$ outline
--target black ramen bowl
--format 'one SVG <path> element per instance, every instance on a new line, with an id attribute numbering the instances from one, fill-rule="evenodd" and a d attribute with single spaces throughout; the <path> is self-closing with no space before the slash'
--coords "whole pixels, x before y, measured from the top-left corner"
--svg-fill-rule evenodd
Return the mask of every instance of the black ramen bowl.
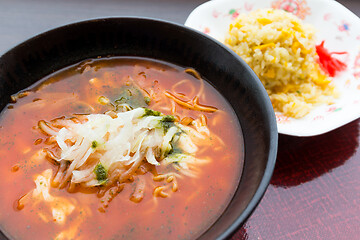
<path id="1" fill-rule="evenodd" d="M 58 70 L 86 59 L 101 56 L 131 56 L 152 58 L 172 63 L 181 66 L 186 66 L 194 68 L 220 92 L 231 105 L 237 116 L 243 132 L 245 157 L 243 171 L 240 182 L 232 200 L 218 220 L 201 235 L 200 239 L 223 239 L 232 235 L 247 219 L 260 201 L 268 186 L 275 164 L 277 149 L 277 130 L 274 112 L 267 94 L 258 78 L 243 60 L 225 46 L 201 33 L 180 25 L 152 19 L 134 18 L 109 18 L 91 20 L 68 25 L 41 34 L 17 46 L 0 57 L 0 110 L 4 108 L 10 99 L 10 95 L 28 87 L 44 77 Z"/>

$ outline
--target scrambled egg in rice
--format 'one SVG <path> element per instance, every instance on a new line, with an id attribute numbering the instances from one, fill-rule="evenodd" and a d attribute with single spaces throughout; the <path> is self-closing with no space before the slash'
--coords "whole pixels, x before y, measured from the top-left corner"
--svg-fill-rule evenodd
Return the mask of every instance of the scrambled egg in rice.
<path id="1" fill-rule="evenodd" d="M 292 14 L 282 10 L 268 9 L 260 9 L 247 14 L 242 14 L 230 25 L 230 29 L 225 41 L 225 44 L 235 51 L 239 56 L 243 58 L 259 77 L 266 89 L 270 97 L 275 111 L 278 111 L 289 117 L 300 118 L 308 114 L 314 105 L 325 103 L 331 104 L 336 96 L 336 92 L 334 87 L 331 82 L 331 78 L 322 71 L 318 63 L 318 56 L 316 52 L 315 37 L 315 30 L 311 25 L 303 24 L 300 19 Z"/>

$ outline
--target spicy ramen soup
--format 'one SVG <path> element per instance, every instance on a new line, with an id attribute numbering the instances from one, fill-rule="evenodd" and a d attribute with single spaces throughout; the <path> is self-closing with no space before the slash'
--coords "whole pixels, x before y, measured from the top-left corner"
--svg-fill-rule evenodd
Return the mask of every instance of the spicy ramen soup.
<path id="1" fill-rule="evenodd" d="M 241 175 L 243 154 L 241 130 L 233 110 L 223 97 L 194 70 L 148 59 L 128 58 L 107 58 L 86 61 L 56 73 L 31 88 L 12 97 L 13 101 L 1 114 L 0 123 L 0 174 L 2 178 L 0 182 L 0 227 L 11 239 L 70 239 L 186 239 L 199 237 L 222 213 L 236 190 Z"/>

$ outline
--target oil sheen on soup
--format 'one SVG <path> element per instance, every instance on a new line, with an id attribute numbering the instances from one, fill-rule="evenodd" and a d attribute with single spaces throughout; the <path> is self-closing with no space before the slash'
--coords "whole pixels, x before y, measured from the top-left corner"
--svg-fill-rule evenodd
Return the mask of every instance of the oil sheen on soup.
<path id="1" fill-rule="evenodd" d="M 2 231 L 12 239 L 72 239 L 186 239 L 198 237 L 211 226 L 224 210 L 234 194 L 240 178 L 243 158 L 243 140 L 239 124 L 235 114 L 224 98 L 193 69 L 181 67 L 151 59 L 114 57 L 88 60 L 55 73 L 26 90 L 12 96 L 12 101 L 0 115 L 0 177 L 0 226 Z"/>

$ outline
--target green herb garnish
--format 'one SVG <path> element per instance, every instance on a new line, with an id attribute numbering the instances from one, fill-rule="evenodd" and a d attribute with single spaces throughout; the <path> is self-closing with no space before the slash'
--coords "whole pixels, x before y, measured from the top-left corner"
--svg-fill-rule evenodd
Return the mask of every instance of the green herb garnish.
<path id="1" fill-rule="evenodd" d="M 145 112 L 143 116 L 143 117 L 148 116 L 160 116 L 161 114 L 160 112 L 156 111 L 146 108 L 145 107 Z"/>
<path id="2" fill-rule="evenodd" d="M 150 103 L 150 99 L 149 97 L 145 97 L 142 91 L 137 87 L 133 85 L 128 86 L 124 84 L 119 90 L 118 98 L 115 101 L 115 106 L 122 104 L 127 104 L 133 109 L 140 107 L 146 107 Z"/>
<path id="3" fill-rule="evenodd" d="M 163 117 L 161 121 L 166 122 L 174 122 L 175 121 L 175 117 L 171 115 L 167 115 Z"/>
<path id="4" fill-rule="evenodd" d="M 175 117 L 171 115 L 167 115 L 163 117 L 160 121 L 160 123 L 163 129 L 164 129 L 164 133 L 165 133 L 173 126 L 175 126 L 174 121 L 175 121 Z"/>
<path id="5" fill-rule="evenodd" d="M 168 155 L 183 154 L 184 152 L 179 146 L 177 143 L 171 143 L 170 146 L 171 144 L 171 149 L 169 151 L 166 155 L 166 156 Z"/>
<path id="6" fill-rule="evenodd" d="M 91 146 L 94 150 L 98 145 L 98 142 L 94 140 L 94 142 L 93 140 Z"/>
<path id="7" fill-rule="evenodd" d="M 100 163 L 96 165 L 94 169 L 94 172 L 96 176 L 96 178 L 101 185 L 106 183 L 107 181 L 107 175 L 108 177 L 107 171 L 104 166 Z"/>
<path id="8" fill-rule="evenodd" d="M 137 87 L 132 85 L 128 86 L 124 85 L 119 90 L 118 98 L 115 101 L 115 105 L 117 105 L 125 103 L 127 104 L 133 109 L 140 107 L 145 107 L 149 105 L 149 100 L 144 97 L 143 92 Z"/>

